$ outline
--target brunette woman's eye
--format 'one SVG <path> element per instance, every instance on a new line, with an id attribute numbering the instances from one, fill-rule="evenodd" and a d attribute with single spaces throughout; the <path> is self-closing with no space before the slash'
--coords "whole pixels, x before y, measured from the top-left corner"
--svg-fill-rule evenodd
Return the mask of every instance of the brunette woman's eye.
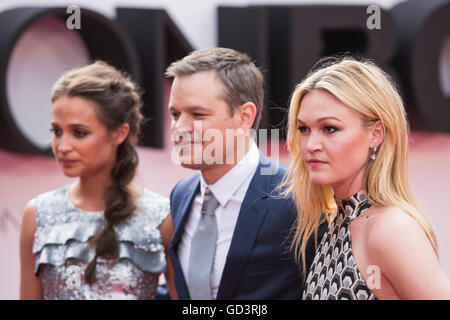
<path id="1" fill-rule="evenodd" d="M 86 136 L 87 135 L 89 134 L 86 131 L 78 129 L 75 129 L 73 133 L 75 137 L 80 138 L 82 138 Z"/>
<path id="2" fill-rule="evenodd" d="M 62 135 L 62 131 L 60 129 L 54 128 L 50 128 L 50 130 L 54 135 L 59 137 L 60 136 Z"/>

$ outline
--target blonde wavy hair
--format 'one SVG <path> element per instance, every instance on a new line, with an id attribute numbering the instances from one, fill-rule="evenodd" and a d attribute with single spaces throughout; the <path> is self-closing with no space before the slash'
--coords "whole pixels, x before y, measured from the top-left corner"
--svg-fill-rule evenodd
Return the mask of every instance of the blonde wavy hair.
<path id="1" fill-rule="evenodd" d="M 291 98 L 288 119 L 287 146 L 292 158 L 289 169 L 281 185 L 284 190 L 284 195 L 293 197 L 297 205 L 298 215 L 292 246 L 298 261 L 302 260 L 305 273 L 305 253 L 308 240 L 314 234 L 317 242 L 317 230 L 324 216 L 329 224 L 338 213 L 333 190 L 330 186 L 318 186 L 312 184 L 307 167 L 301 156 L 298 146 L 299 132 L 297 128 L 297 118 L 303 97 L 309 92 L 316 89 L 326 90 L 343 103 L 358 113 L 365 125 L 371 126 L 380 119 L 384 128 L 384 140 L 379 147 L 375 161 L 368 161 L 363 180 L 363 187 L 372 205 L 390 206 L 399 208 L 415 219 L 424 230 L 436 253 L 438 255 L 437 241 L 430 220 L 417 202 L 410 189 L 407 168 L 407 157 L 409 126 L 403 103 L 390 76 L 370 61 L 359 61 L 351 57 L 345 57 L 326 62 L 318 70 L 312 70 L 302 82 L 296 86 Z"/>

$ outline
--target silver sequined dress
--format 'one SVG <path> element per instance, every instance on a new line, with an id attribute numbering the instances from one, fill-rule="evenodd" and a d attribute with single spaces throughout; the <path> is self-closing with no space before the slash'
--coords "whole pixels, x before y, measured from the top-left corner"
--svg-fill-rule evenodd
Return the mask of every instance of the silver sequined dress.
<path id="1" fill-rule="evenodd" d="M 354 259 L 351 243 L 350 222 L 371 206 L 363 190 L 350 197 L 342 200 L 336 199 L 338 207 L 338 213 L 336 217 L 330 225 L 327 232 L 323 237 L 316 251 L 315 257 L 309 271 L 302 297 L 305 300 L 375 300 L 376 298 L 367 283 L 363 279 Z"/>
<path id="2" fill-rule="evenodd" d="M 119 258 L 114 260 L 97 259 L 96 275 L 97 281 L 92 287 L 84 282 L 84 272 L 87 265 L 95 255 L 94 249 L 88 245 L 88 240 L 107 224 L 103 216 L 103 211 L 84 211 L 74 206 L 68 199 L 67 186 L 62 188 L 39 195 L 35 200 L 37 228 L 34 239 L 33 252 L 36 256 L 35 273 L 41 275 L 44 299 L 153 299 L 156 294 L 159 276 L 166 268 L 166 261 L 160 233 L 158 227 L 168 214 L 170 209 L 169 199 L 145 189 L 143 194 L 136 202 L 136 209 L 127 220 L 114 226 L 119 242 Z"/>

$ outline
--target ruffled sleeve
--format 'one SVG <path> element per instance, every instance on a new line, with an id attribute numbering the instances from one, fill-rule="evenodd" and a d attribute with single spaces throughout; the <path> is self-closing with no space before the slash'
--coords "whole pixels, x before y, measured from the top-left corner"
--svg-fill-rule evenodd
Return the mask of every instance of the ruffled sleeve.
<path id="1" fill-rule="evenodd" d="M 119 254 L 120 258 L 125 258 L 129 259 L 138 267 L 143 270 L 150 272 L 165 272 L 166 268 L 166 260 L 160 232 L 158 228 L 164 219 L 168 216 L 170 208 L 169 199 L 145 189 L 144 194 L 137 203 L 137 208 L 133 216 L 125 223 L 117 225 L 116 229 L 120 243 L 120 250 Z"/>
<path id="2" fill-rule="evenodd" d="M 66 187 L 40 195 L 36 199 L 36 216 L 37 228 L 34 239 L 33 252 L 36 256 L 35 273 L 38 274 L 40 265 L 45 264 L 60 266 L 68 259 L 73 258 L 88 262 L 94 257 L 95 253 L 88 243 L 93 236 L 106 225 L 103 215 L 103 211 L 90 212 L 82 210 L 73 206 L 68 199 Z M 136 201 L 136 209 L 128 219 L 114 226 L 119 242 L 119 253 L 118 262 L 122 259 L 128 259 L 137 267 L 144 271 L 158 273 L 164 272 L 166 267 L 165 256 L 160 233 L 158 228 L 169 212 L 169 200 L 144 188 L 144 194 Z"/>

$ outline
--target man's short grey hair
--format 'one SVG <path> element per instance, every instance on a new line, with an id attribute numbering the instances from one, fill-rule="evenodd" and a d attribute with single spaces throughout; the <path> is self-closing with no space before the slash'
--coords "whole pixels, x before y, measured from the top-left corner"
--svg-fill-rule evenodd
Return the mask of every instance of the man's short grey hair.
<path id="1" fill-rule="evenodd" d="M 206 71 L 215 71 L 218 76 L 224 85 L 224 100 L 228 103 L 230 115 L 233 115 L 235 110 L 243 104 L 247 102 L 251 102 L 255 104 L 257 111 L 255 119 L 252 128 L 256 130 L 258 129 L 262 111 L 264 91 L 263 86 L 263 76 L 261 72 L 254 64 L 249 56 L 245 54 L 232 49 L 224 48 L 210 48 L 193 51 L 182 59 L 172 63 L 167 69 L 165 73 L 167 77 L 178 78 L 199 72 Z"/>

